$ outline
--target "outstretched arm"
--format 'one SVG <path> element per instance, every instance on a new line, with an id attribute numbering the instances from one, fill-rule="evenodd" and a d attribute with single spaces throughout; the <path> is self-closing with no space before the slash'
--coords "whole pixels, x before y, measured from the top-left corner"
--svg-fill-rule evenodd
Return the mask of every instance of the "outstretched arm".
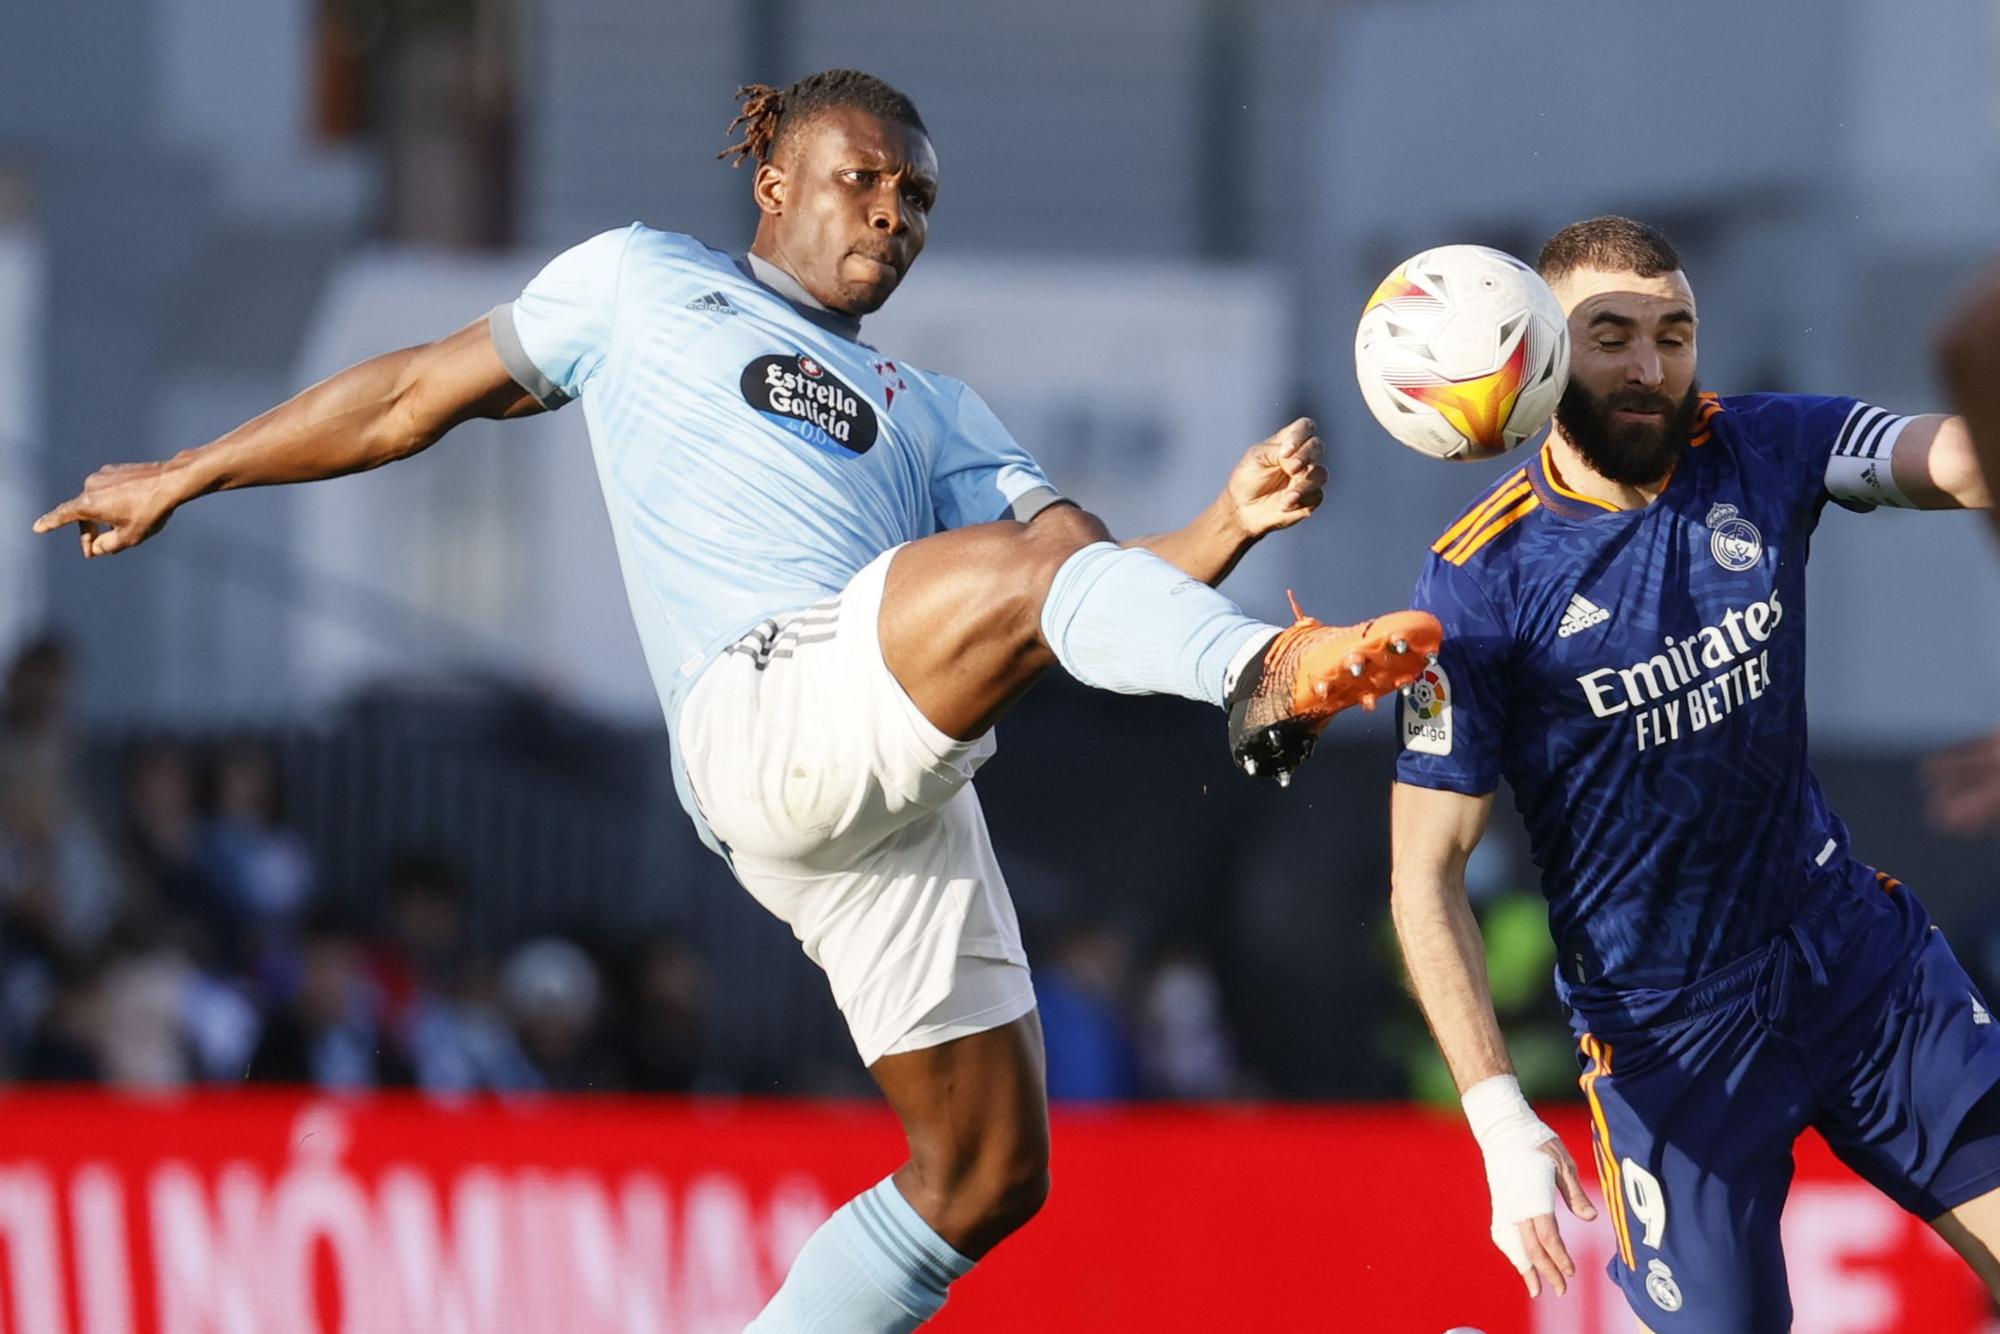
<path id="1" fill-rule="evenodd" d="M 2000 490 L 2000 268 L 1981 279 L 1941 331 L 1938 344 L 1938 362 L 1954 405 L 1958 408 L 1989 496 Z M 1928 790 L 1927 814 L 1933 827 L 1966 836 L 2000 826 L 2000 730 L 1935 755 L 1923 768 Z M 2000 528 L 2000 511 L 1994 512 L 1996 528 Z"/>
<path id="2" fill-rule="evenodd" d="M 483 318 L 442 340 L 385 354 L 345 369 L 214 441 L 163 461 L 108 465 L 89 476 L 81 492 L 36 520 L 35 531 L 42 534 L 76 522 L 85 557 L 113 554 L 152 537 L 180 505 L 213 491 L 325 479 L 370 469 L 421 452 L 458 424 L 472 418 L 508 418 L 540 411 L 540 404 L 507 373 Z"/>
<path id="3" fill-rule="evenodd" d="M 1973 287 L 1970 295 L 1948 321 L 1939 339 L 1939 363 L 1954 406 L 1958 409 L 1990 498 L 2000 487 L 2000 270 L 1991 271 Z"/>
<path id="4" fill-rule="evenodd" d="M 1251 547 L 1266 534 L 1289 527 L 1310 516 L 1323 500 L 1326 474 L 1321 462 L 1323 447 L 1313 420 L 1302 417 L 1251 448 L 1235 466 L 1221 495 L 1187 525 L 1176 531 L 1134 539 L 1123 545 L 1147 548 L 1193 577 L 1211 585 L 1219 585 Z"/>
<path id="5" fill-rule="evenodd" d="M 1912 419 L 1898 438 L 1892 456 L 1892 475 L 1899 488 L 1918 509 L 1991 509 L 1994 501 L 1987 478 L 1982 473 L 1966 416 L 1929 415 Z"/>
<path id="6" fill-rule="evenodd" d="M 1414 991 L 1459 1089 L 1469 1123 L 1482 1149 L 1493 1206 L 1491 1236 L 1521 1274 L 1531 1297 L 1545 1281 L 1561 1294 L 1576 1270 L 1555 1223 L 1554 1206 L 1558 1188 L 1572 1212 L 1587 1220 L 1594 1217 L 1572 1156 L 1521 1097 L 1493 1006 L 1482 938 L 1465 893 L 1464 868 L 1486 827 L 1493 799 L 1397 783 L 1392 800 L 1392 917 Z"/>

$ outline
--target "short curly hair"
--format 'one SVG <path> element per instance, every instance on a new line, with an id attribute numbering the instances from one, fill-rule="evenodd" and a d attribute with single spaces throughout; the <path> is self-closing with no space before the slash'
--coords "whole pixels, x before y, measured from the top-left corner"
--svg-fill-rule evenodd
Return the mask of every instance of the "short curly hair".
<path id="1" fill-rule="evenodd" d="M 830 69 L 804 77 L 782 91 L 765 84 L 747 84 L 736 90 L 743 107 L 728 127 L 729 132 L 743 126 L 744 138 L 716 155 L 720 158 L 733 158 L 732 167 L 749 160 L 759 164 L 770 162 L 780 143 L 822 111 L 850 106 L 929 134 L 912 100 L 884 81 L 865 72 L 849 69 Z"/>
<path id="2" fill-rule="evenodd" d="M 1552 282 L 1578 269 L 1634 273 L 1641 277 L 1653 277 L 1683 269 L 1681 257 L 1667 237 L 1655 227 L 1621 216 L 1609 215 L 1572 223 L 1559 231 L 1541 248 L 1537 269 L 1544 280 Z"/>

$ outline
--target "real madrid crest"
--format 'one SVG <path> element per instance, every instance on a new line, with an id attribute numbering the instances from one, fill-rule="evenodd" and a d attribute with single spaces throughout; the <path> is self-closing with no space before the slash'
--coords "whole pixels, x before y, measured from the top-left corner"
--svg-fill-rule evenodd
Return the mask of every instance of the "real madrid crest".
<path id="1" fill-rule="evenodd" d="M 1649 1263 L 1645 1286 L 1649 1297 L 1663 1310 L 1671 1313 L 1679 1310 L 1683 1304 L 1683 1295 L 1669 1267 L 1661 1260 L 1654 1258 Z"/>
<path id="2" fill-rule="evenodd" d="M 1719 503 L 1712 507 L 1706 518 L 1706 525 L 1711 531 L 1710 550 L 1718 564 L 1731 571 L 1747 571 L 1760 562 L 1763 551 L 1762 537 L 1755 525 L 1741 516 L 1734 505 Z"/>

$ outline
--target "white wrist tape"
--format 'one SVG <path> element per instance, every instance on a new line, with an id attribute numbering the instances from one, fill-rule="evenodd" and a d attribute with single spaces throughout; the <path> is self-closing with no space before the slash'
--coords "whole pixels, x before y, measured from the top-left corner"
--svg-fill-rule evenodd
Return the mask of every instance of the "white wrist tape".
<path id="1" fill-rule="evenodd" d="M 1496 1244 L 1520 1272 L 1530 1264 L 1516 1224 L 1556 1210 L 1556 1162 L 1539 1147 L 1558 1136 L 1542 1122 L 1521 1094 L 1516 1076 L 1499 1074 L 1476 1083 L 1462 1094 L 1462 1106 L 1483 1155 L 1492 1204 L 1491 1236 Z"/>

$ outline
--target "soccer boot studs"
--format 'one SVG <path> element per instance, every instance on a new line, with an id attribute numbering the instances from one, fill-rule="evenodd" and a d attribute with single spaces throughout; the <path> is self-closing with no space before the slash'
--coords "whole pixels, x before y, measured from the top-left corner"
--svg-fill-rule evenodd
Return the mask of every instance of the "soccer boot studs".
<path id="1" fill-rule="evenodd" d="M 1357 704 L 1371 711 L 1379 700 L 1408 686 L 1438 653 L 1443 631 L 1436 618 L 1422 611 L 1399 611 L 1353 626 L 1329 626 L 1303 614 L 1293 598 L 1294 624 L 1277 634 L 1257 661 L 1244 668 L 1228 700 L 1228 733 L 1232 758 L 1248 775 L 1288 784 L 1292 773 L 1309 757 L 1319 734 L 1334 715 Z"/>

